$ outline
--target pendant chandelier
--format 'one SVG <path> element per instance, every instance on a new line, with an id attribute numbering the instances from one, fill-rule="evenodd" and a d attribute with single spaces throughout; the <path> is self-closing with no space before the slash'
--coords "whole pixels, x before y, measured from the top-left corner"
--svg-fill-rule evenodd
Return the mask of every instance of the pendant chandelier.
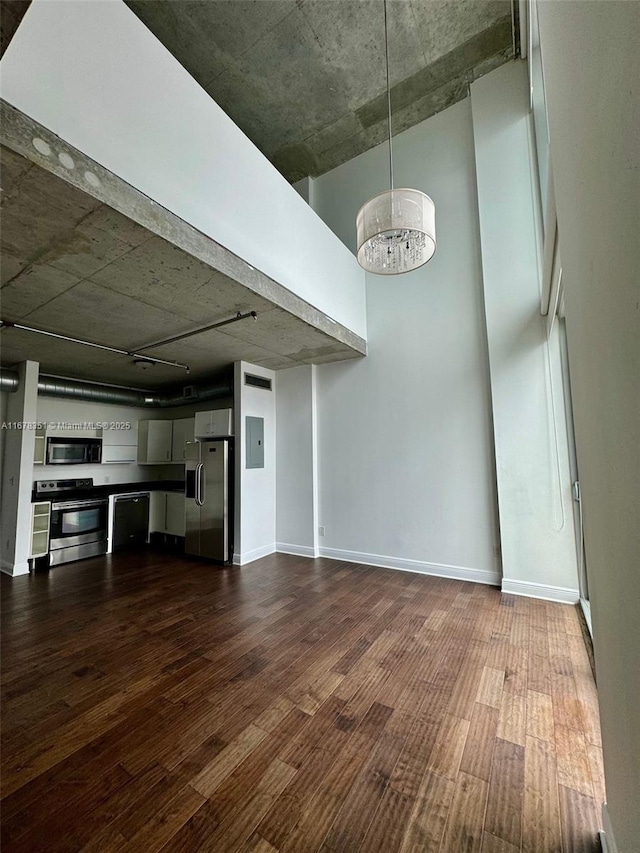
<path id="1" fill-rule="evenodd" d="M 434 254 L 436 247 L 435 224 L 435 205 L 431 198 L 419 190 L 406 188 L 394 189 L 390 84 L 387 12 L 387 1 L 384 0 L 384 17 L 389 149 L 389 175 L 390 189 L 371 198 L 362 206 L 357 215 L 357 261 L 366 271 L 384 275 L 393 275 L 411 271 L 427 263 Z"/>

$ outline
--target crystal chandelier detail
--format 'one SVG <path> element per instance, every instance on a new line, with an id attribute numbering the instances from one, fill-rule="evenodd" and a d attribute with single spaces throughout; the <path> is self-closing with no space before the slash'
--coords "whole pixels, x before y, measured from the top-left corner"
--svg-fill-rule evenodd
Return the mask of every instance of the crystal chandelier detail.
<path id="1" fill-rule="evenodd" d="M 431 198 L 419 190 L 407 188 L 394 189 L 391 110 L 391 93 L 390 86 L 387 11 L 387 2 L 384 0 L 384 20 L 389 142 L 389 175 L 390 189 L 371 198 L 359 210 L 356 221 L 357 233 L 357 260 L 366 271 L 384 275 L 393 275 L 411 271 L 427 263 L 436 251 L 435 222 L 435 205 Z"/>

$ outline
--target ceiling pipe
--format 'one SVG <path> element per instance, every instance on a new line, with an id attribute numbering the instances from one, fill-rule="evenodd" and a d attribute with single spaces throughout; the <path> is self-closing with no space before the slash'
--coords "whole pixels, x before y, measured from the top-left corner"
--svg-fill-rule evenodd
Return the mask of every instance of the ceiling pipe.
<path id="1" fill-rule="evenodd" d="M 234 393 L 231 384 L 227 381 L 222 381 L 215 384 L 204 384 L 200 386 L 190 386 L 187 395 L 185 391 L 175 392 L 150 392 L 52 376 L 40 375 L 38 382 L 38 395 L 143 408 L 171 408 L 230 396 Z M 11 392 L 16 391 L 19 385 L 17 372 L 3 367 L 0 371 L 0 390 Z"/>
<path id="2" fill-rule="evenodd" d="M 114 353 L 121 355 L 125 355 L 136 359 L 136 356 L 140 355 L 139 361 L 162 364 L 162 365 L 184 369 L 188 374 L 190 370 L 189 366 L 176 361 L 163 359 L 152 356 L 148 356 L 140 354 L 136 351 L 130 351 L 81 339 L 66 335 L 57 333 L 7 320 L 0 320 L 0 328 L 12 328 L 81 345 Z"/>
<path id="3" fill-rule="evenodd" d="M 146 345 L 138 347 L 134 355 L 142 354 L 142 352 L 150 349 L 181 341 L 194 336 L 252 317 L 255 322 L 258 316 L 256 310 L 243 313 L 238 312 L 234 317 L 221 321 L 184 333 L 167 338 L 161 339 Z M 143 354 L 142 358 L 147 358 Z"/>

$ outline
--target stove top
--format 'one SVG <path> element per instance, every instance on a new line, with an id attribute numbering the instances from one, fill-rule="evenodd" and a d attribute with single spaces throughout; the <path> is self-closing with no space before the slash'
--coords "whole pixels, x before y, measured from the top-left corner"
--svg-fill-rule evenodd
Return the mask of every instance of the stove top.
<path id="1" fill-rule="evenodd" d="M 34 491 L 37 496 L 70 491 L 76 491 L 82 489 L 89 489 L 93 488 L 93 478 L 83 478 L 79 479 L 54 480 L 38 481 L 34 482 Z"/>

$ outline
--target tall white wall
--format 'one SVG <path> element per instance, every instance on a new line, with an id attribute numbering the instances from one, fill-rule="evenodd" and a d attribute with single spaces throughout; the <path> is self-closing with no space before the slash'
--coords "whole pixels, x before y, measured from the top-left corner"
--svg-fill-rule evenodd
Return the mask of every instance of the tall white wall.
<path id="1" fill-rule="evenodd" d="M 34 0 L 0 63 L 3 98 L 169 210 L 362 337 L 366 337 L 364 274 L 352 257 L 291 186 L 121 0 L 90 2 L 83 0 Z"/>
<path id="2" fill-rule="evenodd" d="M 274 552 L 276 539 L 276 400 L 275 372 L 243 361 L 235 363 L 234 398 L 235 465 L 236 475 L 234 550 L 234 563 L 242 565 Z M 264 418 L 264 468 L 246 468 L 246 420 L 248 416 Z M 244 385 L 244 372 L 272 379 L 272 391 Z"/>
<path id="3" fill-rule="evenodd" d="M 311 364 L 277 372 L 276 383 L 277 440 L 276 445 L 277 461 L 277 503 L 276 530 L 278 551 L 318 557 L 318 504 L 316 412 L 316 367 Z"/>
<path id="4" fill-rule="evenodd" d="M 563 416 L 561 363 L 557 346 L 547 346 L 546 321 L 540 314 L 540 281 L 534 225 L 534 207 L 529 150 L 529 111 L 526 63 L 513 61 L 472 83 L 471 90 L 486 317 L 489 354 L 503 570 L 503 590 L 576 602 L 578 598 L 577 565 L 566 427 Z"/>
<path id="5" fill-rule="evenodd" d="M 638 439 L 640 432 L 640 244 L 637 237 L 640 218 L 640 117 L 638 83 L 640 76 L 640 5 L 636 2 L 539 3 L 539 16 L 565 298 L 566 317 L 579 473 L 582 489 L 586 549 L 609 816 L 619 853 L 637 852 L 640 836 L 640 592 L 640 527 L 638 523 L 640 471 Z"/>
<path id="6" fill-rule="evenodd" d="M 373 563 L 499 583 L 499 565 L 493 550 L 498 545 L 488 370 L 482 298 L 482 282 L 470 102 L 466 100 L 394 138 L 396 185 L 420 188 L 435 198 L 438 248 L 433 260 L 420 270 L 395 278 L 367 275 L 367 315 L 369 354 L 366 359 L 318 367 L 318 431 L 320 503 L 319 524 L 326 527 L 326 536 L 318 541 L 323 553 Z M 356 212 L 366 199 L 385 187 L 388 172 L 387 148 L 383 144 L 315 180 L 316 210 L 353 250 Z"/>

